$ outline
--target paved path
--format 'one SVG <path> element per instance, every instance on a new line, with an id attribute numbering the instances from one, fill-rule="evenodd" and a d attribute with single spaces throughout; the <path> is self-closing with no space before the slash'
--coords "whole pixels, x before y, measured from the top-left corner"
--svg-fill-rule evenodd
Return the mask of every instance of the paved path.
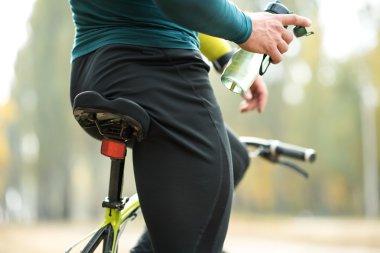
<path id="1" fill-rule="evenodd" d="M 225 249 L 230 253 L 252 253 L 256 252 L 265 253 L 380 253 L 380 220 L 344 220 L 322 219 L 253 219 L 233 218 L 225 245 Z M 89 228 L 96 228 L 96 224 L 92 222 L 77 223 L 69 223 L 10 224 L 0 224 L 0 253 L 46 253 L 65 252 L 68 246 L 89 232 Z M 127 227 L 126 235 L 122 238 L 120 252 L 127 252 L 137 239 L 143 228 L 141 217 L 140 221 L 136 220 Z"/>

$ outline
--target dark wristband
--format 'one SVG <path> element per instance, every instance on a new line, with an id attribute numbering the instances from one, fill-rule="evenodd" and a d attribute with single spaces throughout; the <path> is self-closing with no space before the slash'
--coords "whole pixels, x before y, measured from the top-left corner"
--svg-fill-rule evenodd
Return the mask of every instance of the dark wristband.
<path id="1" fill-rule="evenodd" d="M 222 73 L 224 69 L 224 68 L 227 64 L 231 58 L 235 51 L 233 50 L 231 50 L 231 51 L 223 55 L 216 60 L 214 61 L 212 61 L 212 63 L 214 67 L 218 73 Z"/>

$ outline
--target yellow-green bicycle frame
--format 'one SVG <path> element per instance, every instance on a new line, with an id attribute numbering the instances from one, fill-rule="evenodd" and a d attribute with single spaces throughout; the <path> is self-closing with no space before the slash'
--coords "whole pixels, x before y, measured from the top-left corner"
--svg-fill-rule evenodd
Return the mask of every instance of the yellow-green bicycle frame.
<path id="1" fill-rule="evenodd" d="M 140 207 L 140 203 L 137 194 L 135 194 L 131 197 L 126 199 L 126 202 L 123 209 L 119 210 L 110 208 L 106 208 L 105 218 L 104 221 L 97 230 L 91 233 L 74 245 L 67 250 L 66 253 L 72 252 L 73 249 L 80 243 L 92 236 L 86 246 L 79 252 L 86 253 L 91 253 L 95 251 L 103 241 L 103 253 L 116 253 L 119 238 L 129 220 L 133 220 L 135 218 Z"/>

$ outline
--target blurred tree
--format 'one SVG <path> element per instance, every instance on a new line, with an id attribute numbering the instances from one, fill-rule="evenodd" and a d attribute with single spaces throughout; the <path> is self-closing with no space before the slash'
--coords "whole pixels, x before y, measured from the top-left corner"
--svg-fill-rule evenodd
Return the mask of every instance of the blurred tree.
<path id="1" fill-rule="evenodd" d="M 16 79 L 12 91 L 12 97 L 18 105 L 18 121 L 12 129 L 13 146 L 12 151 L 13 158 L 11 164 L 14 176 L 11 184 L 18 188 L 24 200 L 24 205 L 31 213 L 25 216 L 41 219 L 74 218 L 82 219 L 98 215 L 102 210 L 98 207 L 106 193 L 108 173 L 108 160 L 99 155 L 98 149 L 94 148 L 100 146 L 97 142 L 84 133 L 76 123 L 72 114 L 69 96 L 70 72 L 70 59 L 74 33 L 68 1 L 59 1 L 37 0 L 30 24 L 30 34 L 27 44 L 19 53 L 15 69 Z M 129 184 L 128 191 L 134 188 L 134 184 Z"/>
<path id="2" fill-rule="evenodd" d="M 9 169 L 9 165 L 11 161 L 11 154 L 10 147 L 7 136 L 8 132 L 8 126 L 12 124 L 15 120 L 16 115 L 15 114 L 15 104 L 10 101 L 0 107 L 0 193 L 6 192 L 5 190 L 10 172 Z"/>
<path id="3" fill-rule="evenodd" d="M 70 111 L 68 94 L 70 51 L 73 31 L 70 24 L 70 14 L 66 1 L 56 1 L 38 0 L 35 5 L 35 9 L 30 22 L 31 26 L 30 36 L 26 46 L 19 54 L 16 65 L 16 80 L 13 86 L 12 96 L 19 105 L 18 126 L 17 132 L 21 139 L 18 147 L 21 152 L 21 168 L 17 168 L 20 174 L 21 192 L 30 191 L 24 197 L 30 196 L 37 204 L 37 217 L 50 219 L 68 217 L 68 175 L 70 163 L 70 137 L 73 121 Z"/>

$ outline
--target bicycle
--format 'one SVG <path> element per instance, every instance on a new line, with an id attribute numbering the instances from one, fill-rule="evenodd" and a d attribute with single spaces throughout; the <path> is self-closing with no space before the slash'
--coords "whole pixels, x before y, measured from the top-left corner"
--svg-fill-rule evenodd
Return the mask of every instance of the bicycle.
<path id="1" fill-rule="evenodd" d="M 99 228 L 89 234 L 66 250 L 66 253 L 72 252 L 73 249 L 85 240 L 90 240 L 80 252 L 87 253 L 92 253 L 103 243 L 102 253 L 113 253 L 117 252 L 120 235 L 122 234 L 128 222 L 135 219 L 140 208 L 140 205 L 137 193 L 130 197 L 122 197 L 124 166 L 125 159 L 127 154 L 127 146 L 132 146 L 135 141 L 142 141 L 146 136 L 150 123 L 150 118 L 144 109 L 137 104 L 130 100 L 122 98 L 111 100 L 106 99 L 98 93 L 93 91 L 87 91 L 78 94 L 74 100 L 73 109 L 73 113 L 75 118 L 83 129 L 94 138 L 101 140 L 101 153 L 111 159 L 111 165 L 108 195 L 102 203 L 102 207 L 106 209 L 105 215 L 105 219 Z M 291 162 L 282 160 L 281 156 L 297 159 L 306 162 L 313 162 L 316 158 L 316 154 L 314 150 L 288 144 L 275 140 L 269 140 L 253 137 L 240 137 L 240 140 L 248 146 L 256 148 L 248 154 L 253 158 L 259 156 L 272 162 L 282 164 L 307 177 L 308 173 L 303 169 Z"/>

